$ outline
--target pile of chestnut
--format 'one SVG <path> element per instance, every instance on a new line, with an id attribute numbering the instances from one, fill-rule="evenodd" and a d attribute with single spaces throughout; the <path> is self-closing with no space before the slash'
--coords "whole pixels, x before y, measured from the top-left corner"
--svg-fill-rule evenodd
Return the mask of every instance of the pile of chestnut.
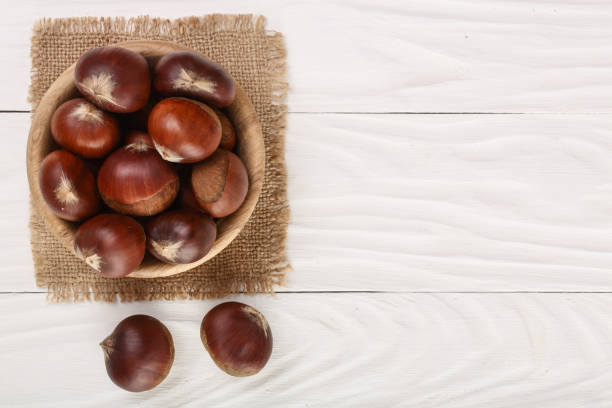
<path id="1" fill-rule="evenodd" d="M 103 276 L 113 278 L 123 277 L 137 269 L 145 256 L 145 249 L 162 262 L 174 264 L 191 263 L 204 257 L 214 244 L 217 232 L 216 220 L 234 213 L 244 202 L 249 186 L 247 170 L 239 157 L 232 152 L 236 144 L 236 132 L 230 120 L 220 109 L 229 106 L 235 98 L 235 86 L 231 76 L 218 65 L 198 54 L 187 51 L 172 52 L 158 59 L 151 73 L 147 60 L 140 54 L 122 47 L 108 46 L 89 50 L 80 57 L 75 68 L 75 84 L 82 97 L 69 100 L 58 107 L 52 117 L 50 128 L 53 139 L 59 148 L 46 156 L 40 165 L 39 184 L 43 199 L 54 214 L 65 220 L 82 223 L 75 234 L 74 248 L 78 256 Z"/>
<path id="2" fill-rule="evenodd" d="M 145 391 L 154 388 L 166 378 L 173 364 L 175 352 L 172 336 L 166 326 L 158 320 L 148 315 L 133 315 L 121 321 L 114 330 L 100 345 L 103 349 L 107 372 L 112 381 L 120 387 L 133 392 Z M 238 302 L 225 302 L 211 309 L 203 318 L 200 329 L 201 341 L 217 366 L 227 373 L 234 376 L 249 376 L 257 373 L 265 366 L 272 352 L 272 334 L 267 321 L 261 313 L 252 307 Z"/>

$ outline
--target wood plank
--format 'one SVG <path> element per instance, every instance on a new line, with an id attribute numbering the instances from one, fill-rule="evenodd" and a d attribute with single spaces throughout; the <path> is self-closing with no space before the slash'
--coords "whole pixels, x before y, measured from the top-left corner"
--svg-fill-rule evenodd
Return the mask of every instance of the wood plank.
<path id="1" fill-rule="evenodd" d="M 612 182 L 612 115 L 289 115 L 287 140 L 288 188 L 292 211 L 287 251 L 294 270 L 289 273 L 286 291 L 364 290 L 397 291 L 612 291 Z M 5 232 L 0 239 L 0 255 L 4 260 L 1 267 L 0 291 L 35 291 L 30 254 L 24 244 L 28 241 L 24 148 L 29 114 L 4 114 L 0 136 L 7 142 L 2 150 L 0 189 L 11 193 L 1 197 L 0 227 Z"/>
<path id="2" fill-rule="evenodd" d="M 162 302 L 113 305 L 99 303 L 67 305 L 46 304 L 42 294 L 0 295 L 0 362 L 0 389 L 3 405 L 49 407 L 115 406 L 262 407 L 355 407 L 490 408 L 538 407 L 543 408 L 607 407 L 612 397 L 612 322 L 609 318 L 612 294 L 482 294 L 478 295 L 386 294 L 287 294 L 241 298 L 263 312 L 271 325 L 275 344 L 271 360 L 258 376 L 243 378 L 228 377 L 215 366 L 199 340 L 199 327 L 202 317 L 216 302 Z M 114 386 L 107 377 L 98 343 L 125 317 L 137 313 L 150 313 L 165 323 L 173 335 L 176 347 L 175 363 L 167 379 L 153 391 L 137 394 L 127 393 Z"/>
<path id="3" fill-rule="evenodd" d="M 96 2 L 22 0 L 4 9 L 0 17 L 0 36 L 3 40 L 0 62 L 4 68 L 0 80 L 0 110 L 29 109 L 26 98 L 29 75 L 29 41 L 34 20 L 43 16 L 55 17 L 84 15 L 115 16 L 132 16 L 147 13 L 168 18 L 215 12 L 263 14 L 269 16 L 269 27 L 286 34 L 291 90 L 288 103 L 292 111 L 431 112 L 612 112 L 612 41 L 612 3 L 606 0 L 577 1 L 553 0 L 539 3 L 509 0 L 474 0 L 466 3 L 449 0 L 420 0 L 399 2 L 394 0 L 305 2 L 298 0 L 282 0 L 260 1 L 236 0 L 223 5 L 185 0 L 174 0 L 170 8 L 167 1 L 137 0 L 111 0 Z"/>

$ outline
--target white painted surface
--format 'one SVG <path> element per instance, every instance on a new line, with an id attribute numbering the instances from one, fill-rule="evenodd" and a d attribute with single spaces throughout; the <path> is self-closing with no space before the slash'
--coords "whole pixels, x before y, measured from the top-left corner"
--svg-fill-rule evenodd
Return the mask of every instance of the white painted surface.
<path id="1" fill-rule="evenodd" d="M 29 71 L 28 44 L 32 22 L 43 16 L 151 14 L 171 17 L 214 12 L 253 12 L 268 15 L 270 28 L 284 32 L 287 41 L 290 82 L 287 153 L 291 218 L 287 253 L 294 268 L 281 295 L 238 298 L 264 311 L 272 327 L 276 343 L 270 364 L 260 375 L 242 380 L 228 377 L 213 365 L 200 343 L 197 330 L 202 317 L 216 302 L 159 302 L 128 304 L 48 304 L 34 283 L 28 243 L 28 208 L 24 158 L 29 119 L 28 113 L 1 113 L 0 199 L 0 309 L 0 407 L 74 407 L 93 406 L 202 407 L 484 407 L 603 408 L 612 405 L 612 293 L 612 287 L 612 62 L 612 2 L 560 0 L 534 2 L 521 0 L 311 1 L 210 2 L 141 0 L 93 2 L 24 0 L 5 7 L 0 17 L 1 56 L 0 110 L 25 110 Z M 116 388 L 106 376 L 98 343 L 121 319 L 137 312 L 159 317 L 172 330 L 177 348 L 176 362 L 168 379 L 155 391 L 133 395 Z M 505 115 L 367 115 L 358 112 L 548 112 L 561 114 Z"/>
<path id="2" fill-rule="evenodd" d="M 61 407 L 105 406 L 188 407 L 338 407 L 501 408 L 529 407 L 548 408 L 609 407 L 612 396 L 612 323 L 608 315 L 612 305 L 612 295 L 550 294 L 287 294 L 242 298 L 266 314 L 273 332 L 274 350 L 270 362 L 260 374 L 249 378 L 233 378 L 220 371 L 205 352 L 198 335 L 202 317 L 216 302 L 163 302 L 116 305 L 100 304 L 59 305 L 45 304 L 43 294 L 0 295 L 0 362 L 0 393 L 4 406 L 16 407 L 33 405 L 40 407 Z M 173 335 L 176 351 L 175 363 L 166 381 L 152 391 L 133 395 L 114 386 L 107 378 L 99 343 L 123 317 L 137 313 L 152 313 L 165 323 Z"/>

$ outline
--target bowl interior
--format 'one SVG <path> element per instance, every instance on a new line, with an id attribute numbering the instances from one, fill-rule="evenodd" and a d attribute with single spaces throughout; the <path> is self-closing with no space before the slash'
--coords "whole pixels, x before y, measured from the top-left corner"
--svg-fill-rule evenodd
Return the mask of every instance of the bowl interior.
<path id="1" fill-rule="evenodd" d="M 193 263 L 178 265 L 165 264 L 147 254 L 140 268 L 127 276 L 141 278 L 149 278 L 169 276 L 189 270 L 202 264 L 216 255 L 228 245 L 239 233 L 246 224 L 256 205 L 262 188 L 265 162 L 265 150 L 262 132 L 253 106 L 243 89 L 236 81 L 236 99 L 225 111 L 235 126 L 237 137 L 237 153 L 244 163 L 249 175 L 249 189 L 245 201 L 236 212 L 218 222 L 217 240 L 208 254 L 203 258 Z M 64 102 L 79 95 L 73 80 L 75 64 L 72 64 L 50 87 L 41 100 L 33 118 L 27 145 L 27 171 L 33 205 L 52 231 L 68 249 L 74 253 L 73 237 L 78 225 L 61 219 L 53 214 L 47 207 L 41 195 L 38 183 L 38 174 L 41 162 L 47 154 L 55 148 L 50 132 L 50 120 L 57 107 Z M 162 41 L 131 41 L 114 45 L 130 49 L 143 55 L 151 66 L 164 55 L 173 51 L 190 49 L 176 44 Z"/>

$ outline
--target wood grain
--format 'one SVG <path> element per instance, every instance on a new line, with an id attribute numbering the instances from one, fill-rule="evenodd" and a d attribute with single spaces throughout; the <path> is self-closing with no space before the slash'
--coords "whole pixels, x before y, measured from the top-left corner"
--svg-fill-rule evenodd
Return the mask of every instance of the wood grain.
<path id="1" fill-rule="evenodd" d="M 608 407 L 612 396 L 612 322 L 609 318 L 612 295 L 549 294 L 475 295 L 387 294 L 294 294 L 240 298 L 265 313 L 274 335 L 274 349 L 270 362 L 259 375 L 243 378 L 230 377 L 217 368 L 205 351 L 199 337 L 199 325 L 204 314 L 218 302 L 161 302 L 114 305 L 105 304 L 47 305 L 42 294 L 0 295 L 0 356 L 4 369 L 0 371 L 1 405 L 12 406 L 63 407 L 103 406 L 192 407 L 349 407 L 496 408 L 536 407 L 543 408 Z M 138 313 L 152 314 L 166 324 L 175 339 L 176 359 L 168 378 L 152 392 L 132 394 L 117 388 L 107 377 L 99 343 L 123 317 Z"/>
<path id="2" fill-rule="evenodd" d="M 286 290 L 481 291 L 612 291 L 612 253 L 609 249 L 612 241 L 612 168 L 608 157 L 612 157 L 612 115 L 289 115 L 287 135 L 288 190 L 292 213 L 288 236 L 288 257 L 295 270 L 288 275 Z M 0 237 L 0 253 L 4 260 L 0 291 L 35 290 L 29 251 L 22 246 L 27 242 L 27 190 L 22 155 L 29 114 L 4 115 L 3 140 L 15 140 L 3 149 L 0 169 L 11 177 L 0 178 L 0 187 L 12 193 L 4 198 L 0 220 L 2 230 L 11 232 Z"/>
<path id="3" fill-rule="evenodd" d="M 284 33 L 288 48 L 290 94 L 289 103 L 291 111 L 350 112 L 612 112 L 612 72 L 609 68 L 612 63 L 612 3 L 607 0 L 552 0 L 537 2 L 513 0 L 416 0 L 346 1 L 306 2 L 298 0 L 272 0 L 256 2 L 237 0 L 224 4 L 175 0 L 170 8 L 165 0 L 110 0 L 83 4 L 72 0 L 57 2 L 24 0 L 12 7 L 5 8 L 0 18 L 0 37 L 3 41 L 0 109 L 29 109 L 26 98 L 29 81 L 29 42 L 32 26 L 37 17 L 107 16 L 136 16 L 145 13 L 166 18 L 216 12 L 264 14 L 269 18 L 269 27 Z"/>
<path id="4" fill-rule="evenodd" d="M 198 340 L 199 319 L 217 302 L 163 302 L 120 304 L 46 304 L 43 294 L 0 295 L 0 405 L 23 407 L 143 406 L 150 407 L 265 407 L 608 408 L 612 399 L 612 351 L 611 294 L 542 293 L 528 294 L 295 293 L 239 298 L 264 312 L 273 328 L 275 347 L 270 363 L 258 377 L 239 379 L 228 377 L 215 367 Z M 612 192 L 610 159 L 612 115 L 293 115 L 288 118 L 287 157 L 292 215 L 287 253 L 294 268 L 283 291 L 612 291 Z M 24 0 L 2 10 L 0 32 L 3 43 L 0 110 L 27 110 L 30 26 L 41 16 L 152 14 L 168 18 L 214 12 L 266 14 L 270 28 L 283 32 L 287 43 L 290 81 L 289 107 L 292 112 L 612 112 L 612 24 L 612 4 L 607 0 L 550 0 L 539 2 L 516 0 L 329 1 L 325 2 L 236 0 L 222 5 L 203 2 L 146 0 L 93 2 Z M 134 313 L 150 313 L 166 323 L 175 337 L 177 356 L 169 377 L 157 390 L 143 394 L 129 394 L 114 387 L 105 374 L 98 342 L 123 318 Z M 0 229 L 0 291 L 36 291 L 28 246 L 28 193 L 23 156 L 30 115 L 3 114 L 2 140 Z"/>
<path id="5" fill-rule="evenodd" d="M 244 201 L 238 210 L 225 218 L 218 226 L 216 241 L 208 253 L 202 258 L 192 263 L 171 265 L 150 257 L 145 260 L 137 270 L 127 276 L 137 278 L 155 278 L 169 276 L 184 272 L 202 264 L 211 259 L 229 245 L 247 223 L 256 205 L 262 188 L 265 165 L 265 149 L 261 127 L 257 119 L 253 105 L 241 86 L 236 82 L 236 95 L 232 104 L 227 107 L 227 114 L 234 124 L 239 145 L 239 154 L 247 170 L 249 179 L 249 188 Z M 57 107 L 75 95 L 74 74 L 76 62 L 60 75 L 47 91 L 40 102 L 36 112 L 33 116 L 28 139 L 26 165 L 32 203 L 51 231 L 64 245 L 69 251 L 74 252 L 73 242 L 76 224 L 60 219 L 45 205 L 38 183 L 38 175 L 41 163 L 50 151 L 53 142 L 49 126 L 53 114 Z M 178 50 L 189 50 L 189 48 L 168 42 L 158 41 L 129 41 L 118 45 L 143 55 L 152 66 L 159 57 Z"/>

